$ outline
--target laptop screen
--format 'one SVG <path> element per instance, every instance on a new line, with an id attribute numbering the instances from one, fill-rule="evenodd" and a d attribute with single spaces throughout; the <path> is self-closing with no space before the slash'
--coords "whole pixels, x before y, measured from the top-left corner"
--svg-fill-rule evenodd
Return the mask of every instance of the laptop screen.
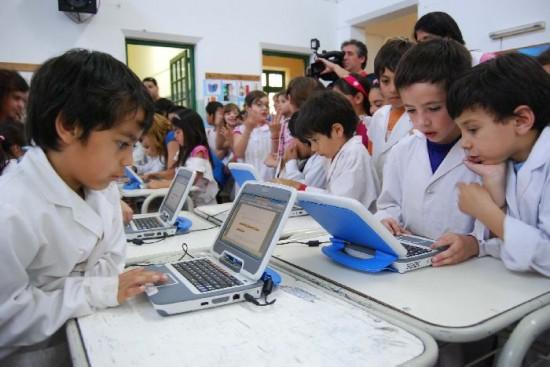
<path id="1" fill-rule="evenodd" d="M 235 207 L 230 219 L 220 235 L 221 240 L 254 258 L 259 259 L 263 257 L 272 239 L 273 234 L 280 222 L 280 218 L 286 207 L 286 202 L 252 194 L 243 194 Z"/>
<path id="2" fill-rule="evenodd" d="M 178 210 L 178 206 L 189 184 L 190 177 L 192 176 L 192 172 L 185 170 L 180 169 L 177 174 L 172 184 L 160 209 L 160 212 L 165 215 L 169 218 L 172 218 L 177 210 Z"/>

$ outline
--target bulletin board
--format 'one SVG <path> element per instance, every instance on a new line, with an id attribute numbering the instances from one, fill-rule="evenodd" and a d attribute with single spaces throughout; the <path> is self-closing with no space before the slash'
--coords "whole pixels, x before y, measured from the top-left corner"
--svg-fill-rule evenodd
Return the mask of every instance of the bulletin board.
<path id="1" fill-rule="evenodd" d="M 210 73 L 205 73 L 205 76 L 203 88 L 203 98 L 205 105 L 212 101 L 217 101 L 223 104 L 234 103 L 241 108 L 243 107 L 245 98 L 248 93 L 254 90 L 262 90 L 261 83 L 261 77 L 256 75 L 232 74 Z"/>

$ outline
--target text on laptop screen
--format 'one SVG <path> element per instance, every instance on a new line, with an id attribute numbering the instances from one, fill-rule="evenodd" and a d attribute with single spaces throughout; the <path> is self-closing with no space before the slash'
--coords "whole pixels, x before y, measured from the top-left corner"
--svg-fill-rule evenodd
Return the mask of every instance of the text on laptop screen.
<path id="1" fill-rule="evenodd" d="M 225 241 L 256 258 L 262 257 L 267 247 L 271 241 L 272 234 L 275 229 L 281 215 L 285 208 L 284 202 L 250 194 L 243 194 L 228 224 L 220 237 Z"/>
<path id="2" fill-rule="evenodd" d="M 180 200 L 185 191 L 188 184 L 188 177 L 178 173 L 170 189 L 164 202 L 163 208 L 159 208 L 161 212 L 167 212 L 171 217 L 177 209 Z"/>

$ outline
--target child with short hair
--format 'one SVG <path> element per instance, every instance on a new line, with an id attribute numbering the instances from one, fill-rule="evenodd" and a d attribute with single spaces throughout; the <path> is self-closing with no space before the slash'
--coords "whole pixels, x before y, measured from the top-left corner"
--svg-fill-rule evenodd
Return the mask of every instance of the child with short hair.
<path id="1" fill-rule="evenodd" d="M 209 148 L 213 151 L 217 150 L 216 149 L 216 131 L 223 120 L 224 110 L 224 106 L 220 102 L 214 101 L 210 101 L 206 106 L 206 121 L 208 126 L 205 129 L 208 141 Z"/>
<path id="2" fill-rule="evenodd" d="M 534 271 L 550 277 L 550 133 L 550 75 L 531 57 L 517 53 L 510 53 L 498 57 L 477 66 L 465 74 L 452 85 L 447 96 L 448 111 L 462 131 L 462 146 L 467 152 L 466 166 L 483 177 L 483 186 L 476 184 L 460 184 L 458 205 L 462 211 L 478 219 L 495 236 L 489 239 L 479 236 L 479 256 L 488 255 L 500 258 L 508 269 L 516 271 Z"/>
<path id="3" fill-rule="evenodd" d="M 139 268 L 123 273 L 126 245 L 118 190 L 114 180 L 124 175 L 124 167 L 132 164 L 132 146 L 151 123 L 153 111 L 152 101 L 137 76 L 125 65 L 107 54 L 82 50 L 73 50 L 47 61 L 34 74 L 28 105 L 27 134 L 33 145 L 13 172 L 0 180 L 0 256 L 3 262 L 0 272 L 0 313 L 2 320 L 0 331 L 0 359 L 17 352 L 2 362 L 11 365 L 31 360 L 30 365 L 57 365 L 63 356 L 48 353 L 54 340 L 48 339 L 71 318 L 87 315 L 98 309 L 115 306 L 146 290 L 144 285 L 166 280 L 164 275 Z"/>
<path id="4" fill-rule="evenodd" d="M 23 77 L 18 73 L 16 71 L 4 69 L 0 69 L 0 123 L 5 120 L 24 122 L 24 114 L 28 96 L 29 86 Z"/>
<path id="5" fill-rule="evenodd" d="M 389 104 L 380 108 L 372 117 L 369 127 L 369 138 L 372 143 L 372 163 L 375 173 L 375 177 L 378 190 L 381 188 L 383 181 L 383 169 L 385 161 L 392 147 L 401 139 L 409 135 L 412 128 L 412 123 L 404 108 L 397 89 L 395 88 L 394 81 L 395 71 L 400 60 L 404 53 L 414 45 L 410 41 L 400 38 L 395 38 L 389 40 L 385 43 L 377 54 L 374 61 L 374 70 L 380 85 L 380 90 L 385 100 Z"/>
<path id="6" fill-rule="evenodd" d="M 11 121 L 12 120 L 0 123 L 0 175 L 3 175 L 15 169 L 17 163 L 22 159 L 24 152 L 23 147 L 26 146 L 26 142 L 24 130 L 24 125 L 19 122 Z"/>
<path id="7" fill-rule="evenodd" d="M 299 139 L 309 141 L 313 152 L 331 160 L 330 166 L 327 172 L 327 185 L 325 190 L 305 185 L 298 182 L 288 182 L 287 184 L 302 190 L 323 191 L 333 195 L 348 197 L 358 200 L 367 208 L 373 210 L 377 194 L 375 183 L 370 164 L 370 157 L 359 136 L 354 136 L 358 119 L 349 101 L 335 91 L 317 91 L 305 101 L 300 110 L 296 124 L 296 135 Z"/>
<path id="8" fill-rule="evenodd" d="M 465 154 L 460 144 L 460 131 L 447 112 L 446 105 L 447 90 L 458 75 L 471 68 L 471 58 L 469 52 L 456 41 L 447 39 L 436 39 L 417 45 L 404 54 L 395 73 L 395 84 L 398 89 L 405 108 L 411 119 L 416 132 L 412 135 L 405 137 L 392 148 L 384 168 L 384 180 L 381 193 L 378 199 L 376 216 L 392 233 L 397 235 L 409 232 L 437 240 L 433 247 L 450 246 L 447 250 L 433 257 L 432 264 L 436 266 L 463 261 L 475 255 L 475 237 L 468 235 L 474 228 L 474 219 L 460 211 L 457 204 L 458 199 L 457 182 L 480 182 L 479 177 L 464 165 Z"/>

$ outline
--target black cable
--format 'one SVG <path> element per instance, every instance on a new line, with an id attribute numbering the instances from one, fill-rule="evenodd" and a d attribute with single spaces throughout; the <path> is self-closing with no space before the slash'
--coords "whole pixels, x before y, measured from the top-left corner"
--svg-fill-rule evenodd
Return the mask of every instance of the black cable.
<path id="1" fill-rule="evenodd" d="M 194 258 L 194 256 L 189 253 L 188 250 L 188 246 L 186 242 L 182 242 L 181 246 L 182 248 L 183 254 L 175 261 L 179 262 L 187 256 Z M 143 266 L 158 265 L 162 265 L 166 264 L 166 262 L 160 263 L 144 262 L 140 262 L 142 263 L 134 263 L 125 265 L 125 269 L 126 268 L 133 266 Z"/>
<path id="2" fill-rule="evenodd" d="M 306 245 L 309 247 L 318 247 L 320 244 L 329 243 L 332 241 L 327 241 L 311 240 L 304 242 L 305 241 L 289 240 L 291 241 L 282 242 L 278 242 L 278 245 L 295 244 L 301 244 Z"/>
<path id="3" fill-rule="evenodd" d="M 245 293 L 244 295 L 244 299 L 248 302 L 260 307 L 265 306 L 273 305 L 276 301 L 276 299 L 271 300 L 273 301 L 268 301 L 267 299 L 267 295 L 268 294 L 264 295 L 264 303 L 261 303 L 251 295 L 249 293 Z"/>
<path id="4" fill-rule="evenodd" d="M 164 236 L 158 239 L 151 241 L 146 241 L 143 239 L 138 238 L 130 240 L 130 242 L 136 245 L 140 246 L 144 244 L 151 244 L 160 242 L 166 239 L 167 237 L 165 234 Z"/>

